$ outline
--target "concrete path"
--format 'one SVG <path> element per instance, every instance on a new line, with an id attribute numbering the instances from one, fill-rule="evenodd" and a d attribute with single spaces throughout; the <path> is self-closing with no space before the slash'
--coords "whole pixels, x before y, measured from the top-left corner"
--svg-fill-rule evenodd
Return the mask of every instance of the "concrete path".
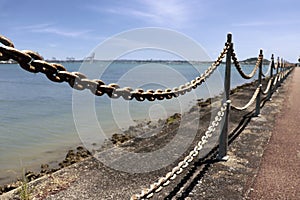
<path id="1" fill-rule="evenodd" d="M 270 199 L 275 200 L 279 199 L 286 200 L 293 200 L 300 199 L 300 68 L 296 68 L 293 73 L 289 89 L 288 90 L 285 104 L 282 109 L 281 113 L 276 120 L 274 131 L 268 145 L 267 145 L 262 161 L 259 172 L 249 195 L 249 199 L 258 200 L 262 199 L 266 200 Z"/>

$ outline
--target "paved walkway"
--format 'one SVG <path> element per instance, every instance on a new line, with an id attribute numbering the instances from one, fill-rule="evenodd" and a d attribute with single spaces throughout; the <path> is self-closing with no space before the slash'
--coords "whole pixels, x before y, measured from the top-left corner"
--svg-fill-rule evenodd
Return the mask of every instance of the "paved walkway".
<path id="1" fill-rule="evenodd" d="M 300 199 L 300 68 L 296 68 L 293 72 L 289 90 L 286 99 L 286 106 L 283 107 L 282 113 L 278 117 L 276 125 L 275 123 L 274 131 L 264 154 L 258 175 L 252 187 L 253 189 L 249 196 L 249 199 L 253 200 L 270 199 L 275 200 L 279 199 L 286 200 Z"/>

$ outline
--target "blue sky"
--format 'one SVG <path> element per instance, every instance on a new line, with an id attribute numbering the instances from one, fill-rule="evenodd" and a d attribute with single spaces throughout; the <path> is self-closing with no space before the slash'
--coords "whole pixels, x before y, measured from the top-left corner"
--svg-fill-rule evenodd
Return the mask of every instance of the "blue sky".
<path id="1" fill-rule="evenodd" d="M 199 43 L 206 51 L 211 58 L 215 59 L 223 47 L 226 40 L 226 33 L 232 32 L 235 49 L 240 60 L 250 57 L 257 56 L 260 48 L 264 50 L 266 58 L 270 58 L 271 54 L 282 57 L 292 62 L 296 62 L 300 55 L 300 0 L 251 0 L 246 1 L 238 0 L 131 0 L 124 1 L 118 0 L 76 0 L 70 1 L 46 0 L 42 1 L 34 0 L 0 0 L 0 21 L 1 29 L 0 34 L 5 35 L 13 41 L 18 49 L 29 49 L 37 51 L 46 58 L 53 58 L 64 59 L 71 56 L 80 59 L 86 56 L 100 43 L 112 36 L 132 29 L 148 27 L 159 27 L 174 30 L 184 34 Z"/>

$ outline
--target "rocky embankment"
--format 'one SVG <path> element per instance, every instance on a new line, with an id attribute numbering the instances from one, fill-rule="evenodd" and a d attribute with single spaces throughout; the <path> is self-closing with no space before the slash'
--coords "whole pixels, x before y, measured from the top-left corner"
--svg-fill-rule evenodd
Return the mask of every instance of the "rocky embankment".
<path id="1" fill-rule="evenodd" d="M 0 195 L 4 193 L 17 188 L 23 185 L 24 181 L 29 182 L 30 182 L 44 176 L 55 172 L 61 169 L 69 166 L 73 164 L 81 161 L 91 156 L 91 153 L 85 148 L 81 146 L 79 146 L 74 150 L 69 150 L 66 155 L 65 159 L 63 161 L 59 163 L 57 168 L 50 168 L 48 164 L 42 164 L 41 167 L 40 172 L 35 172 L 28 170 L 25 171 L 24 176 L 23 178 L 20 178 L 15 182 L 1 186 L 0 187 Z"/>

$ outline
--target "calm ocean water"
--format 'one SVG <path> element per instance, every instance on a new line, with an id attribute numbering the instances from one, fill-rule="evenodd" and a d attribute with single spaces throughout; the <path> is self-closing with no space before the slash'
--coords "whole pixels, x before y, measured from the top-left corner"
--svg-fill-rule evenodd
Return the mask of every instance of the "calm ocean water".
<path id="1" fill-rule="evenodd" d="M 24 168 L 36 169 L 43 163 L 51 163 L 55 165 L 57 160 L 61 159 L 65 156 L 66 150 L 81 143 L 80 138 L 76 130 L 72 110 L 72 99 L 73 91 L 67 83 L 52 83 L 42 74 L 33 74 L 25 71 L 16 64 L 0 64 L 0 71 L 0 184 L 7 182 Z M 222 92 L 222 81 L 224 66 L 220 66 L 219 72 L 215 72 L 206 84 L 196 89 L 193 95 L 186 95 L 174 100 L 149 102 L 125 101 L 121 99 L 112 101 L 105 96 L 95 98 L 95 112 L 100 125 L 107 138 L 114 133 L 125 129 L 141 120 L 155 120 L 166 117 L 175 113 L 185 111 L 195 104 L 196 99 L 213 96 Z M 108 62 L 96 62 L 98 63 L 87 64 L 81 69 L 92 78 L 100 78 L 106 83 L 117 82 L 122 86 L 129 86 L 134 88 L 153 89 L 179 86 L 195 78 L 207 68 L 209 64 L 197 64 L 193 66 L 186 63 L 152 63 L 119 62 L 113 63 L 107 67 Z M 233 68 L 232 73 L 232 88 L 246 82 L 242 79 Z M 79 70 L 81 63 L 62 63 L 70 72 Z M 250 71 L 253 67 L 244 67 L 245 72 Z M 91 95 L 88 91 L 81 91 L 82 94 Z M 94 141 L 92 137 L 90 143 L 102 143 L 99 141 Z M 102 76 L 98 74 L 102 70 Z M 88 131 L 100 131 L 96 129 Z"/>

